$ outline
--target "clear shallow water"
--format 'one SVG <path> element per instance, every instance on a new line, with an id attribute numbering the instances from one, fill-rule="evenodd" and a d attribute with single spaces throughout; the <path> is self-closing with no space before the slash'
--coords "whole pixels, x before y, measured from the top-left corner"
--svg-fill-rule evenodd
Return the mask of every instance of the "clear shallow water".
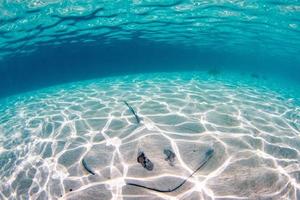
<path id="1" fill-rule="evenodd" d="M 300 2 L 295 0 L 283 1 L 152 1 L 39 1 L 2 1 L 0 5 L 0 199 L 269 199 L 299 199 L 300 103 L 300 26 Z"/>
<path id="2" fill-rule="evenodd" d="M 173 199 L 299 199 L 299 153 L 300 113 L 299 92 L 283 91 L 274 85 L 273 81 L 258 79 L 242 74 L 223 74 L 215 75 L 204 72 L 190 72 L 188 73 L 163 73 L 123 76 L 72 83 L 12 97 L 1 107 L 0 128 L 1 132 L 0 143 L 1 148 L 0 195 L 1 199 L 60 199 Z M 173 188 L 190 175 L 206 157 L 204 153 L 213 148 L 214 153 L 204 166 L 181 187 L 173 192 L 167 193 L 155 192 L 127 184 L 129 182 L 166 190 Z M 153 170 L 148 171 L 137 162 L 137 155 L 142 150 L 154 165 Z M 165 148 L 171 149 L 176 155 L 171 166 L 163 153 Z M 127 101 L 133 108 L 141 120 L 140 125 L 123 101 Z M 95 174 L 91 174 L 83 167 L 82 158 Z"/>

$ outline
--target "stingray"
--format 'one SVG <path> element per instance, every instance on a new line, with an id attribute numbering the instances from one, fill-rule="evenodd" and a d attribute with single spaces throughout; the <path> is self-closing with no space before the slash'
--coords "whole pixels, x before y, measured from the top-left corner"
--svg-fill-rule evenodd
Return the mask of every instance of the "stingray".
<path id="1" fill-rule="evenodd" d="M 212 149 L 206 150 L 205 157 L 199 165 L 196 170 L 195 170 L 186 178 L 175 187 L 170 189 L 160 189 L 156 188 L 148 187 L 144 185 L 136 184 L 137 183 L 126 182 L 126 185 L 134 186 L 137 187 L 142 188 L 153 191 L 164 193 L 174 192 L 175 191 L 185 184 L 188 180 L 191 177 L 205 165 L 210 159 L 213 155 L 214 154 L 214 150 Z"/>
<path id="2" fill-rule="evenodd" d="M 139 117 L 131 106 L 125 101 L 124 100 L 124 104 L 128 107 L 131 112 L 135 117 L 136 120 L 139 125 L 140 122 L 140 118 Z"/>
<path id="3" fill-rule="evenodd" d="M 154 167 L 153 163 L 145 156 L 144 151 L 143 153 L 142 151 L 138 153 L 137 162 L 141 164 L 144 168 L 150 171 L 152 171 Z"/>
<path id="4" fill-rule="evenodd" d="M 174 166 L 175 158 L 176 156 L 174 152 L 170 149 L 169 148 L 165 148 L 163 152 L 166 156 L 165 160 L 168 161 L 169 165 Z"/>

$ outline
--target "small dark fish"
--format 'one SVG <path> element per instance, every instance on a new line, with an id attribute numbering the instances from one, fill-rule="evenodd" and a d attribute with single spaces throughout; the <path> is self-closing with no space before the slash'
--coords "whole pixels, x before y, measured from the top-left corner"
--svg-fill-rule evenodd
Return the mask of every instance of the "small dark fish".
<path id="1" fill-rule="evenodd" d="M 211 75 L 216 76 L 220 74 L 222 72 L 217 68 L 212 68 L 208 70 L 208 74 Z"/>
<path id="2" fill-rule="evenodd" d="M 82 160 L 82 164 L 86 171 L 93 175 L 95 175 L 95 171 L 94 173 L 88 166 L 85 160 L 83 158 Z"/>
<path id="3" fill-rule="evenodd" d="M 167 149 L 163 149 L 165 150 L 163 151 L 166 156 L 165 160 L 168 161 L 169 165 L 174 166 L 175 158 L 176 157 L 175 153 L 171 150 L 166 148 Z"/>
<path id="4" fill-rule="evenodd" d="M 137 158 L 137 162 L 141 164 L 144 168 L 150 171 L 152 171 L 154 167 L 153 163 L 145 156 L 144 152 L 139 152 Z"/>
<path id="5" fill-rule="evenodd" d="M 125 101 L 124 100 L 124 104 L 128 107 L 131 112 L 135 117 L 138 124 L 140 123 L 140 118 L 139 117 L 131 106 Z"/>
<path id="6" fill-rule="evenodd" d="M 252 73 L 251 76 L 253 78 L 259 79 L 260 78 L 259 74 L 255 73 Z"/>

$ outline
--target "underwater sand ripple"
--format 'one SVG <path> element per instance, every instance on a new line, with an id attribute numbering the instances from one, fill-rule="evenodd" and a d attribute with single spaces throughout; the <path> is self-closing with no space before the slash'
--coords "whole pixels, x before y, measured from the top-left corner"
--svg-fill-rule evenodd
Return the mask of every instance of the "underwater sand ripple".
<path id="1" fill-rule="evenodd" d="M 0 126 L 0 199 L 60 199 L 139 199 L 211 199 L 298 199 L 300 190 L 299 161 L 300 142 L 298 117 L 300 109 L 298 105 L 288 102 L 279 94 L 266 87 L 260 88 L 254 85 L 245 85 L 224 80 L 213 79 L 202 73 L 186 74 L 151 74 L 109 78 L 69 84 L 46 89 L 10 99 L 10 104 L 1 107 Z M 206 158 L 204 153 L 213 148 L 214 154 L 197 173 L 193 174 L 185 183 L 173 192 L 163 193 L 125 184 L 129 181 L 150 188 L 158 188 L 165 190 L 176 187 L 190 176 Z M 141 150 L 153 164 L 153 169 L 147 170 L 137 160 L 137 155 Z M 166 160 L 165 149 L 169 149 L 174 155 L 172 162 Z"/>

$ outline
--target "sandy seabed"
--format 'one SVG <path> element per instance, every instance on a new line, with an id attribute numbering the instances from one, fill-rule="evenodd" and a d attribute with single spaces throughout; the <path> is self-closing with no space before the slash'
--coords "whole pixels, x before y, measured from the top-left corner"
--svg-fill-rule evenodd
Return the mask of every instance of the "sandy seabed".
<path id="1" fill-rule="evenodd" d="M 221 74 L 216 76 L 200 73 L 168 73 L 146 74 L 107 78 L 61 85 L 5 99 L 0 109 L 0 199 L 67 199 L 71 200 L 84 199 L 88 200 L 96 199 L 213 199 L 300 199 L 300 165 L 299 161 L 300 141 L 300 107 L 295 98 L 287 98 L 286 95 L 264 85 L 265 81 L 240 75 L 233 78 Z M 142 153 L 154 165 L 148 170 L 137 158 Z M 125 100 L 134 111 L 136 116 L 124 102 Z M 214 152 L 207 158 L 208 151 Z M 168 157 L 166 150 L 173 156 Z"/>

